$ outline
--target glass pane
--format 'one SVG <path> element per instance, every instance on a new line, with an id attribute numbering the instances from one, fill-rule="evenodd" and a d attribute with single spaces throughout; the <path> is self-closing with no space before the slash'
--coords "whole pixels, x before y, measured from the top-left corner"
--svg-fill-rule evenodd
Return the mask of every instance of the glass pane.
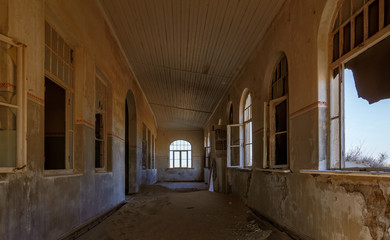
<path id="1" fill-rule="evenodd" d="M 339 26 L 339 14 L 338 12 L 336 19 L 335 18 L 335 23 L 333 29 L 334 32 Z"/>
<path id="2" fill-rule="evenodd" d="M 50 51 L 48 47 L 45 47 L 45 70 L 50 71 Z"/>
<path id="3" fill-rule="evenodd" d="M 275 107 L 275 122 L 276 132 L 286 131 L 287 129 L 287 101 L 285 100 L 276 106 Z"/>
<path id="4" fill-rule="evenodd" d="M 62 38 L 60 37 L 59 36 L 58 47 L 58 54 L 59 58 L 63 58 L 63 54 L 64 54 L 63 52 L 64 42 Z"/>
<path id="5" fill-rule="evenodd" d="M 368 31 L 369 37 L 373 36 L 374 34 L 378 32 L 379 28 L 379 0 L 375 1 L 369 6 L 369 24 L 368 22 L 369 27 Z"/>
<path id="6" fill-rule="evenodd" d="M 333 61 L 337 60 L 339 57 L 339 32 L 338 32 L 334 35 L 333 40 Z"/>
<path id="7" fill-rule="evenodd" d="M 57 56 L 53 54 L 52 53 L 52 58 L 51 73 L 54 74 L 56 77 L 57 75 Z"/>
<path id="8" fill-rule="evenodd" d="M 339 169 L 340 167 L 340 140 L 339 133 L 340 135 L 339 124 L 339 118 L 333 120 L 331 120 L 330 125 L 331 134 L 330 132 L 331 143 L 330 147 L 331 155 L 331 165 L 330 167 L 334 169 Z"/>
<path id="9" fill-rule="evenodd" d="M 66 83 L 68 83 L 69 79 L 69 68 L 65 63 L 64 68 L 64 72 L 63 81 Z"/>
<path id="10" fill-rule="evenodd" d="M 384 13 L 384 21 L 385 21 L 384 25 L 386 26 L 390 24 L 390 0 L 385 0 Z"/>
<path id="11" fill-rule="evenodd" d="M 248 144 L 250 145 L 245 145 L 245 166 L 252 166 L 252 144 Z"/>
<path id="12" fill-rule="evenodd" d="M 17 48 L 5 43 L 0 42 L 0 102 L 11 104 L 17 104 L 16 93 L 16 88 L 17 78 L 16 74 L 17 70 L 16 68 L 17 56 Z"/>
<path id="13" fill-rule="evenodd" d="M 231 150 L 231 166 L 240 166 L 240 148 L 238 147 L 232 147 Z"/>
<path id="14" fill-rule="evenodd" d="M 343 33 L 343 38 L 344 36 L 343 43 L 343 54 L 345 54 L 349 52 L 351 48 L 351 26 L 349 22 L 344 28 Z"/>
<path id="15" fill-rule="evenodd" d="M 185 151 L 183 152 L 181 152 L 181 167 L 186 168 L 187 168 L 187 152 Z"/>
<path id="16" fill-rule="evenodd" d="M 16 167 L 16 157 L 17 159 L 16 150 L 17 143 L 16 120 L 16 109 L 5 107 L 0 105 L 0 167 Z"/>
<path id="17" fill-rule="evenodd" d="M 51 48 L 54 53 L 57 53 L 57 34 L 55 30 L 53 28 L 52 30 L 52 43 Z"/>
<path id="18" fill-rule="evenodd" d="M 362 43 L 364 38 L 364 21 L 363 12 L 360 13 L 360 14 L 356 16 L 355 21 L 355 43 L 354 45 L 355 47 Z"/>
<path id="19" fill-rule="evenodd" d="M 68 119 L 69 123 L 69 129 L 72 130 L 73 128 L 73 94 L 71 93 L 69 93 L 69 104 L 68 109 L 69 113 L 68 111 L 69 121 Z"/>
<path id="20" fill-rule="evenodd" d="M 330 112 L 331 118 L 338 116 L 339 116 L 339 90 L 340 92 L 339 85 L 339 74 L 337 74 L 331 81 L 331 88 L 330 95 L 331 105 Z"/>
<path id="21" fill-rule="evenodd" d="M 170 151 L 170 168 L 173 168 L 173 151 Z"/>
<path id="22" fill-rule="evenodd" d="M 188 160 L 188 168 L 192 168 L 192 161 L 190 160 Z"/>
<path id="23" fill-rule="evenodd" d="M 72 169 L 73 169 L 73 132 L 69 132 L 69 168 Z M 101 150 L 103 151 L 103 149 L 101 146 Z"/>
<path id="24" fill-rule="evenodd" d="M 59 79 L 63 81 L 64 80 L 63 75 L 63 63 L 64 62 L 60 61 L 58 63 L 58 75 Z"/>
<path id="25" fill-rule="evenodd" d="M 353 0 L 353 12 L 355 13 L 359 10 L 360 10 L 364 3 L 364 0 Z"/>
<path id="26" fill-rule="evenodd" d="M 275 136 L 275 165 L 286 165 L 287 163 L 287 134 L 285 133 L 281 134 L 279 134 Z"/>
<path id="27" fill-rule="evenodd" d="M 342 6 L 341 12 L 342 14 L 342 23 L 344 23 L 351 15 L 350 16 L 351 12 L 351 4 L 350 0 L 345 0 Z"/>
<path id="28" fill-rule="evenodd" d="M 65 43 L 64 44 L 64 60 L 67 61 L 65 62 L 69 64 L 70 62 L 70 50 L 69 46 Z"/>
<path id="29" fill-rule="evenodd" d="M 252 122 L 247 122 L 244 127 L 245 129 L 245 144 L 251 143 L 252 135 L 252 127 L 251 129 Z"/>
<path id="30" fill-rule="evenodd" d="M 176 151 L 174 153 L 174 167 L 176 168 L 180 167 L 180 152 Z"/>
<path id="31" fill-rule="evenodd" d="M 46 21 L 45 24 L 45 41 L 46 45 L 50 46 L 50 27 L 48 23 Z"/>

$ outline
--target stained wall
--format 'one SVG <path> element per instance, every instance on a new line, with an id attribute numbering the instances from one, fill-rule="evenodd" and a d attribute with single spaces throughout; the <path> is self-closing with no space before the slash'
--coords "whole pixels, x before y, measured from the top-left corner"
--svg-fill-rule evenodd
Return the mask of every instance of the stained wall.
<path id="1" fill-rule="evenodd" d="M 147 124 L 155 136 L 157 135 L 155 119 L 132 73 L 129 69 L 114 38 L 101 13 L 96 1 L 90 0 L 81 1 L 73 0 L 48 1 L 38 0 L 15 0 L 9 1 L 1 0 L 0 32 L 26 45 L 26 57 L 27 135 L 27 150 L 26 169 L 17 173 L 0 174 L 0 239 L 55 239 L 89 220 L 121 203 L 125 197 L 125 154 L 124 150 L 125 126 L 125 102 L 127 91 L 132 90 L 137 107 L 137 150 L 139 156 L 141 152 L 142 121 Z M 74 131 L 74 170 L 70 173 L 49 173 L 44 170 L 44 67 L 45 19 L 74 49 L 75 72 Z M 105 172 L 95 172 L 95 149 L 94 145 L 95 135 L 94 88 L 97 67 L 111 84 L 112 105 L 108 110 L 112 117 L 112 122 L 108 127 L 108 152 L 109 166 Z M 142 182 L 141 168 L 138 169 L 140 173 L 136 183 L 138 187 Z M 137 156 L 137 165 L 140 166 L 142 158 Z"/>

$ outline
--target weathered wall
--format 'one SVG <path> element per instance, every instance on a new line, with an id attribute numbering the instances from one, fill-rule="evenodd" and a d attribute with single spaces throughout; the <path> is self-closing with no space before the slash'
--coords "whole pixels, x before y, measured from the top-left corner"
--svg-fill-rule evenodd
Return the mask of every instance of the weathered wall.
<path id="1" fill-rule="evenodd" d="M 205 133 L 222 118 L 222 124 L 227 124 L 229 100 L 234 106 L 234 123 L 238 123 L 238 113 L 240 98 L 244 89 L 248 88 L 252 95 L 253 107 L 253 168 L 249 170 L 232 168 L 227 170 L 228 191 L 238 195 L 254 210 L 281 225 L 292 229 L 297 233 L 318 239 L 388 239 L 390 223 L 390 183 L 388 178 L 320 175 L 311 175 L 300 173 L 300 169 L 324 169 L 326 154 L 326 135 L 328 60 L 327 38 L 333 13 L 337 4 L 337 0 L 300 1 L 288 0 L 247 63 L 222 100 L 205 129 Z M 270 92 L 271 75 L 277 60 L 281 53 L 285 53 L 288 61 L 289 79 L 289 158 L 291 173 L 274 173 L 261 171 L 263 156 L 263 120 L 264 116 L 263 103 L 270 100 Z"/>
<path id="2" fill-rule="evenodd" d="M 156 144 L 156 164 L 158 176 L 158 181 L 203 181 L 203 131 L 192 130 L 158 130 L 158 138 Z M 185 140 L 190 142 L 192 150 L 192 157 L 193 165 L 191 169 L 169 169 L 169 147 L 171 143 L 176 140 Z"/>
<path id="3" fill-rule="evenodd" d="M 99 214 L 115 206 L 124 200 L 124 157 L 124 142 L 125 102 L 126 94 L 129 89 L 134 93 L 137 109 L 137 146 L 141 146 L 142 122 L 147 123 L 153 134 L 157 136 L 155 119 L 143 95 L 125 61 L 95 1 L 91 0 L 80 1 L 74 0 L 45 1 L 41 0 L 16 0 L 8 1 L 8 10 L 4 16 L 3 0 L 1 4 L 0 32 L 27 45 L 26 54 L 28 105 L 27 103 L 27 168 L 24 172 L 12 174 L 0 174 L 0 239 L 55 239 Z M 44 168 L 44 25 L 46 19 L 75 50 L 75 104 L 74 173 L 69 175 L 46 175 Z M 108 126 L 108 150 L 111 166 L 108 172 L 96 173 L 94 163 L 94 141 L 95 137 L 94 126 L 95 118 L 94 95 L 95 73 L 97 67 L 112 84 L 112 108 L 108 110 L 112 115 L 112 124 Z M 139 174 L 137 185 L 141 184 L 143 174 Z M 138 166 L 140 166 L 142 158 L 138 156 Z"/>

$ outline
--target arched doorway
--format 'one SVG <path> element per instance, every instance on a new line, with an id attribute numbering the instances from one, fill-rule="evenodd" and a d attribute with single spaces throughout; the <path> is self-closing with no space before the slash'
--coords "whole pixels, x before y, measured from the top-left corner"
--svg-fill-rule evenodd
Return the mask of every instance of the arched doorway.
<path id="1" fill-rule="evenodd" d="M 136 142 L 137 136 L 137 121 L 135 99 L 133 93 L 129 90 L 126 96 L 125 111 L 125 194 L 135 193 L 138 189 L 137 180 L 137 140 Z"/>

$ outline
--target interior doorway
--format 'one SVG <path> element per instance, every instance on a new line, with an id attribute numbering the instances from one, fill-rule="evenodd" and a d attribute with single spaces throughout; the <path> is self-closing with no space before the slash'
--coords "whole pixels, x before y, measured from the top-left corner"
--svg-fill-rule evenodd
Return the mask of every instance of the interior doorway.
<path id="1" fill-rule="evenodd" d="M 137 134 L 137 121 L 135 100 L 132 91 L 129 90 L 126 96 L 125 111 L 125 194 L 129 194 L 137 192 L 138 188 L 137 179 L 137 148 L 136 144 Z"/>

